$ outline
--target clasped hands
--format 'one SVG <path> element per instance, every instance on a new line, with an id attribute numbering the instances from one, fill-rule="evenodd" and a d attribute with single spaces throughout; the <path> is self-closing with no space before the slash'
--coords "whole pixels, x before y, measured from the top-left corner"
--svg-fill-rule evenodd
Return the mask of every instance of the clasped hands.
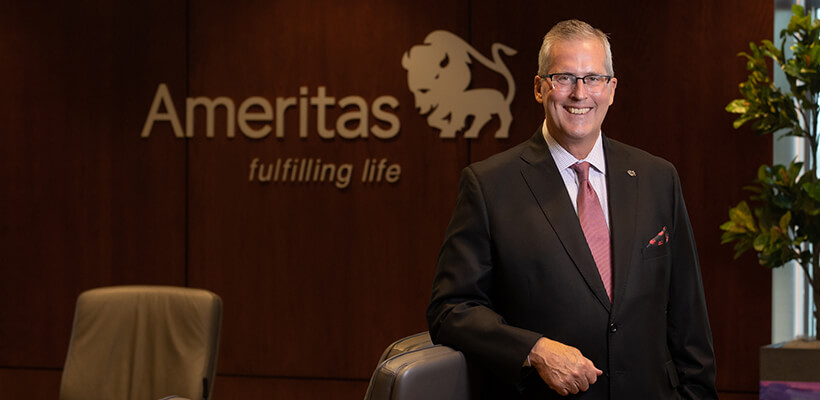
<path id="1" fill-rule="evenodd" d="M 595 383 L 597 379 L 603 372 L 599 369 L 576 348 L 542 337 L 536 343 L 529 355 L 530 364 L 536 369 L 542 379 L 551 389 L 564 396 L 588 390 L 590 385 Z"/>

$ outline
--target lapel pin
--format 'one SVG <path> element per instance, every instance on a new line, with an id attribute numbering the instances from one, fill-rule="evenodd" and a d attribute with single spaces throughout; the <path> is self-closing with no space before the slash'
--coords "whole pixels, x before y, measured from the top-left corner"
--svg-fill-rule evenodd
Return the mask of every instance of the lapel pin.
<path id="1" fill-rule="evenodd" d="M 627 169 L 627 174 L 632 177 L 635 177 L 636 176 L 636 172 L 633 170 L 629 169 L 628 171 Z"/>

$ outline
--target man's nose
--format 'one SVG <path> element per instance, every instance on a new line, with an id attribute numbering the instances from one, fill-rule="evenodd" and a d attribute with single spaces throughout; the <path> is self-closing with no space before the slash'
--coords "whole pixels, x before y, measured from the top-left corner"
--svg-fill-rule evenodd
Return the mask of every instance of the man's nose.
<path id="1" fill-rule="evenodd" d="M 576 79 L 575 85 L 573 87 L 571 93 L 572 97 L 576 99 L 585 99 L 588 94 L 584 84 L 583 79 Z"/>

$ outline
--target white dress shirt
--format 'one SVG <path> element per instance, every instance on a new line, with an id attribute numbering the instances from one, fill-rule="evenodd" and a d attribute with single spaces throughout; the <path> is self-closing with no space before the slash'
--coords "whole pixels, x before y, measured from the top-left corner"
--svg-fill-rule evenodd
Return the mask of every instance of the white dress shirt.
<path id="1" fill-rule="evenodd" d="M 558 143 L 554 138 L 549 135 L 545 120 L 543 124 L 542 131 L 549 148 L 551 154 L 562 177 L 573 206 L 577 214 L 577 206 L 578 178 L 571 166 L 577 163 L 585 161 L 590 163 L 591 167 L 589 170 L 589 179 L 597 195 L 605 217 L 608 228 L 609 225 L 608 201 L 606 179 L 606 167 L 601 135 L 600 131 L 592 149 L 585 159 L 578 160 Z"/>

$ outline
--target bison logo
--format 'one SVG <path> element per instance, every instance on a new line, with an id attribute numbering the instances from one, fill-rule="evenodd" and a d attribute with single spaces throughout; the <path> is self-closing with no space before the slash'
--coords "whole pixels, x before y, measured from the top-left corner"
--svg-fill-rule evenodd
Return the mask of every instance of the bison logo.
<path id="1" fill-rule="evenodd" d="M 455 138 L 456 133 L 464 128 L 470 115 L 474 118 L 469 128 L 464 134 L 464 138 L 475 139 L 485 124 L 491 120 L 493 114 L 499 115 L 500 127 L 495 134 L 495 138 L 508 138 L 512 116 L 509 108 L 515 93 L 514 79 L 500 56 L 502 51 L 509 56 L 516 54 L 516 50 L 497 42 L 491 46 L 492 60 L 488 59 L 459 37 L 448 31 L 438 30 L 428 34 L 423 44 L 414 46 L 403 55 L 402 66 L 407 72 L 408 85 L 415 98 L 415 104 L 421 115 L 430 114 L 427 118 L 428 125 L 440 130 L 440 138 Z M 505 98 L 500 91 L 492 89 L 468 89 L 472 79 L 470 69 L 471 57 L 490 69 L 502 75 L 506 80 L 508 92 Z"/>

